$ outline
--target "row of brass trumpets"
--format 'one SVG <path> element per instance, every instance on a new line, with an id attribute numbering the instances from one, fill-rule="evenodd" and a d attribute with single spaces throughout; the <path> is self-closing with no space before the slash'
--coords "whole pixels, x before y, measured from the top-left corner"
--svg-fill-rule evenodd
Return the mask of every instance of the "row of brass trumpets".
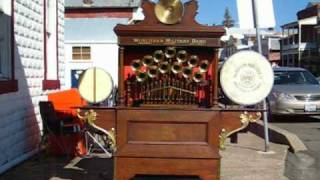
<path id="1" fill-rule="evenodd" d="M 131 66 L 132 70 L 135 72 L 137 81 L 140 82 L 144 82 L 148 77 L 152 79 L 158 77 L 159 73 L 164 74 L 172 73 L 177 75 L 181 73 L 183 77 L 187 79 L 191 79 L 198 83 L 203 81 L 206 73 L 209 68 L 209 60 L 202 60 L 200 61 L 198 55 L 191 55 L 189 56 L 186 50 L 181 50 L 177 51 L 175 47 L 166 47 L 165 51 L 161 50 L 157 50 L 151 55 L 145 55 L 142 60 L 138 59 L 132 61 Z M 193 71 L 195 67 L 199 67 L 197 71 Z"/>

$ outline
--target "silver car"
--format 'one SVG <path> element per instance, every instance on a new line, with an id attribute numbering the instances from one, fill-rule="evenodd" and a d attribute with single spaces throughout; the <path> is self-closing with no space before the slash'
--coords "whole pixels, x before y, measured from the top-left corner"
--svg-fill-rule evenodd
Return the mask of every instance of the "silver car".
<path id="1" fill-rule="evenodd" d="M 274 86 L 272 90 L 267 99 L 267 101 L 269 108 L 269 112 L 273 115 L 307 115 L 320 114 L 320 85 L 316 78 L 308 71 L 302 68 L 284 67 L 278 67 L 274 69 L 274 76 L 275 74 Z"/>

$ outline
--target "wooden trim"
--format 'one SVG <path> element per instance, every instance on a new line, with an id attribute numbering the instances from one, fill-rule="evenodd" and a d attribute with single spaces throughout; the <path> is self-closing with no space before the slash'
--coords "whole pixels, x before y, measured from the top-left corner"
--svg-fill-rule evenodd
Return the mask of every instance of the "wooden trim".
<path id="1" fill-rule="evenodd" d="M 8 80 L 6 81 L 0 81 L 0 94 L 11 93 L 9 92 L 14 92 L 18 91 L 18 81 L 16 80 Z"/>
<path id="2" fill-rule="evenodd" d="M 99 18 L 103 17 L 114 18 L 126 18 L 131 19 L 132 17 L 133 12 L 133 8 L 85 8 L 87 9 L 80 8 L 76 8 L 72 9 L 68 8 L 65 11 L 65 18 Z"/>
<path id="3" fill-rule="evenodd" d="M 43 90 L 49 90 L 60 89 L 60 80 L 43 80 L 42 82 Z"/>
<path id="4" fill-rule="evenodd" d="M 219 69 L 218 63 L 219 65 L 219 59 L 218 55 L 219 51 L 218 49 L 215 49 L 214 52 L 213 66 L 212 77 L 215 78 L 211 80 L 213 80 L 213 91 L 214 89 L 213 96 L 213 106 L 217 107 L 218 105 L 218 86 L 219 78 L 218 80 L 219 75 L 218 70 L 219 72 L 218 67 Z"/>
<path id="5" fill-rule="evenodd" d="M 57 70 L 57 78 L 59 81 L 59 26 L 58 28 L 59 23 L 58 8 L 59 3 L 58 0 L 56 0 L 56 58 L 57 64 L 56 62 Z"/>
<path id="6" fill-rule="evenodd" d="M 57 80 L 48 80 L 47 77 L 47 64 L 48 66 L 47 59 L 47 55 L 48 49 L 47 44 L 48 40 L 47 31 L 47 0 L 44 0 L 44 8 L 43 6 L 44 12 L 44 22 L 43 28 L 44 34 L 44 79 L 42 85 L 43 83 L 43 90 L 58 89 L 60 89 L 59 70 L 59 59 L 58 40 L 59 42 L 58 35 L 58 0 L 56 0 L 56 52 L 57 58 L 56 56 L 57 72 Z"/>
<path id="7" fill-rule="evenodd" d="M 44 78 L 46 81 L 47 77 L 47 31 L 46 33 L 47 29 L 46 31 L 47 15 L 47 7 L 46 9 L 47 4 L 47 0 L 42 0 L 44 1 L 43 3 L 44 5 L 43 10 L 44 14 L 43 18 L 44 16 L 43 23 L 44 21 L 43 28 L 44 34 L 43 32 L 44 40 Z"/>
<path id="8" fill-rule="evenodd" d="M 119 80 L 118 84 L 119 88 L 119 104 L 120 106 L 124 106 L 125 104 L 125 98 L 124 81 L 124 67 L 123 69 L 124 65 L 124 57 L 125 59 L 124 54 L 125 48 L 122 46 L 120 46 L 119 49 L 119 66 L 118 70 L 119 76 Z"/>

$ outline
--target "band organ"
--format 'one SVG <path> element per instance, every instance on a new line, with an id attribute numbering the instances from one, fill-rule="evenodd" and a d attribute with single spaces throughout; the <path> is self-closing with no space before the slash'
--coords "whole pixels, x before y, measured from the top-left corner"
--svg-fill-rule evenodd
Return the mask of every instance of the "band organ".
<path id="1" fill-rule="evenodd" d="M 183 3 L 179 0 L 159 0 L 158 4 L 147 0 L 142 0 L 142 6 L 145 19 L 135 24 L 125 25 L 118 24 L 114 30 L 118 37 L 119 53 L 119 73 L 117 106 L 113 108 L 101 107 L 86 107 L 82 109 L 92 109 L 97 112 L 97 124 L 108 130 L 115 127 L 116 143 L 114 179 L 121 180 L 128 180 L 140 175 L 155 175 L 196 176 L 205 180 L 220 179 L 220 161 L 219 148 L 223 149 L 226 138 L 261 117 L 255 110 L 241 109 L 225 108 L 219 105 L 220 92 L 219 88 L 218 71 L 220 39 L 225 32 L 224 28 L 220 26 L 208 26 L 198 24 L 195 20 L 198 7 L 197 1 L 193 0 Z M 258 79 L 247 76 L 257 74 L 261 75 L 260 70 L 254 67 L 254 62 L 252 66 L 246 66 L 245 70 L 238 69 L 237 73 L 241 73 L 236 84 L 241 86 L 241 82 L 246 82 L 244 88 L 255 86 L 258 90 L 263 81 L 251 82 L 247 79 Z M 231 78 L 224 76 L 227 81 Z"/>

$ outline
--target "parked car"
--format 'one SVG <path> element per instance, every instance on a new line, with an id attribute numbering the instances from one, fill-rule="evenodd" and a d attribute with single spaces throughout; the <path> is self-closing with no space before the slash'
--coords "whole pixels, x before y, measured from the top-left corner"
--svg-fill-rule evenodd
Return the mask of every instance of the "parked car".
<path id="1" fill-rule="evenodd" d="M 306 69 L 293 67 L 275 67 L 274 70 L 274 86 L 272 90 L 267 99 L 267 101 L 269 108 L 269 113 L 272 115 L 309 115 L 320 114 L 320 85 L 315 76 L 314 76 L 308 71 Z"/>

